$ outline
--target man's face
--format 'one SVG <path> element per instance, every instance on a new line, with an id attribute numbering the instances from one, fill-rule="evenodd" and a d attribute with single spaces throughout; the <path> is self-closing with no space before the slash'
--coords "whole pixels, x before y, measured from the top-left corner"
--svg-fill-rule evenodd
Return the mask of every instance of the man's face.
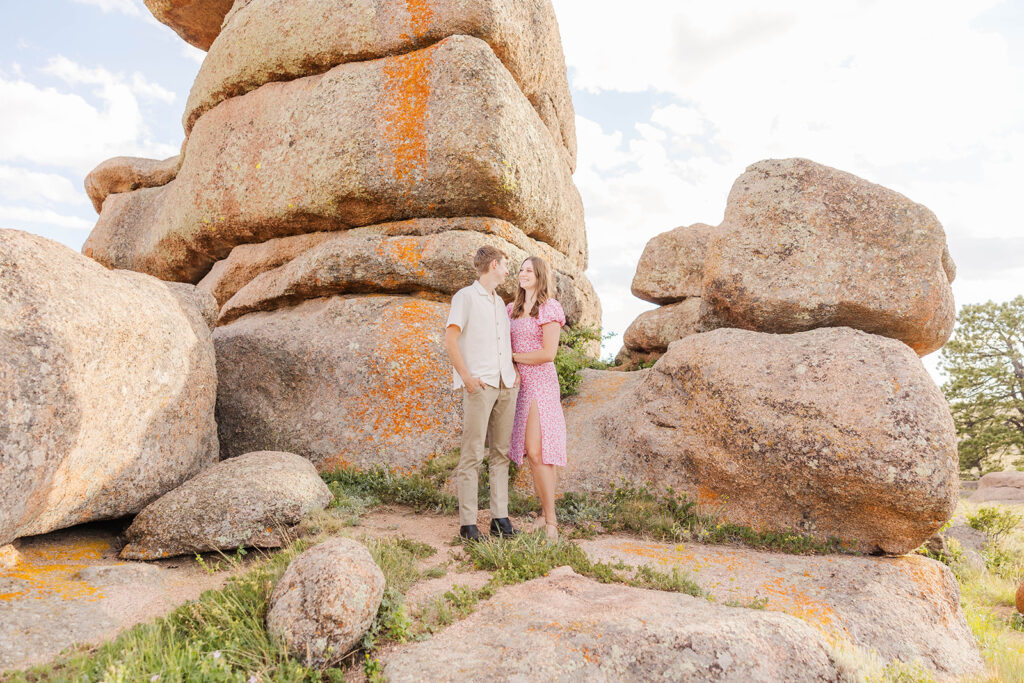
<path id="1" fill-rule="evenodd" d="M 503 283 L 508 278 L 509 272 L 508 262 L 507 258 L 502 258 L 496 261 L 497 264 L 493 271 L 500 279 Z"/>

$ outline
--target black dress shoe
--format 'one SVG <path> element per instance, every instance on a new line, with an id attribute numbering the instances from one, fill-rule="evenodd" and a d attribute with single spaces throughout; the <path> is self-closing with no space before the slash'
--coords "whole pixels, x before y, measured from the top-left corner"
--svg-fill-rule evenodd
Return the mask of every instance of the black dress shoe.
<path id="1" fill-rule="evenodd" d="M 499 537 L 499 538 L 516 536 L 520 532 L 513 528 L 508 517 L 504 518 L 500 518 L 492 519 L 490 525 L 490 535 Z"/>
<path id="2" fill-rule="evenodd" d="M 472 525 L 464 525 L 460 527 L 459 535 L 460 537 L 469 541 L 480 541 L 484 539 L 477 526 L 474 524 Z"/>

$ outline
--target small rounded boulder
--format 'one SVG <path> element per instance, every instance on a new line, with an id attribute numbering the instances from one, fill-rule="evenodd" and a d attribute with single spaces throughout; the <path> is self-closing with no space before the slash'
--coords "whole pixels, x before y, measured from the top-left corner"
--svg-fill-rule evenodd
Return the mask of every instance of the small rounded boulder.
<path id="1" fill-rule="evenodd" d="M 311 667 L 324 668 L 337 664 L 355 646 L 372 623 L 383 597 L 385 578 L 365 546 L 351 539 L 335 538 L 310 548 L 294 559 L 273 591 L 267 618 L 267 628 L 271 635 L 286 644 L 289 650 Z"/>

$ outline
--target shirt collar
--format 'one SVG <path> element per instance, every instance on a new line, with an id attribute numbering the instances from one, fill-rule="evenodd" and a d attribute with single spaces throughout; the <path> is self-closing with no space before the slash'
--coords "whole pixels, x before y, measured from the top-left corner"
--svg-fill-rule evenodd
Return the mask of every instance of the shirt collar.
<path id="1" fill-rule="evenodd" d="M 491 296 L 483 286 L 479 280 L 475 280 L 473 286 L 478 294 L 489 297 Z"/>

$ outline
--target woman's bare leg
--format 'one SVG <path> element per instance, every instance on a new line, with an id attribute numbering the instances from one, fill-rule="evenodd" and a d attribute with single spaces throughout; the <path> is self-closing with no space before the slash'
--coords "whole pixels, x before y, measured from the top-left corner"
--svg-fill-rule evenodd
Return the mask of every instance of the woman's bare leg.
<path id="1" fill-rule="evenodd" d="M 525 448 L 534 482 L 535 489 L 541 502 L 544 519 L 548 526 L 556 526 L 555 497 L 556 474 L 554 465 L 544 465 L 542 458 L 542 434 L 536 400 L 531 402 L 525 430 Z"/>

